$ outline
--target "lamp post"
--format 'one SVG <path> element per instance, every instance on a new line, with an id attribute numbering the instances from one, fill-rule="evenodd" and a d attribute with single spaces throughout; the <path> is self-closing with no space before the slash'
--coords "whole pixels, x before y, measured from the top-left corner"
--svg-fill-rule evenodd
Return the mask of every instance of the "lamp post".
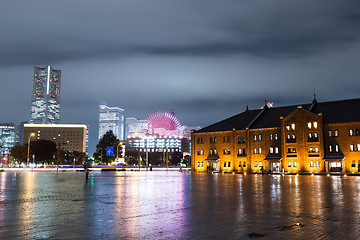
<path id="1" fill-rule="evenodd" d="M 33 131 L 29 136 L 28 140 L 28 144 L 27 159 L 27 167 L 29 165 L 29 161 L 30 147 L 30 141 L 31 137 L 35 136 L 35 134 Z"/>

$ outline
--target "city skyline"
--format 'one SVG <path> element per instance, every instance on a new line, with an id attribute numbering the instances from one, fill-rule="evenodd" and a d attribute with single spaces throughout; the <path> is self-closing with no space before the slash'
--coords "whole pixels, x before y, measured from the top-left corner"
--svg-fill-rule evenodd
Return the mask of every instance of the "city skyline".
<path id="1" fill-rule="evenodd" d="M 84 123 L 89 125 L 90 152 L 94 151 L 98 136 L 98 105 L 103 104 L 124 108 L 128 116 L 144 119 L 151 112 L 174 109 L 183 124 L 197 126 L 206 126 L 249 108 L 254 109 L 263 105 L 265 98 L 278 106 L 310 102 L 315 88 L 319 102 L 343 99 L 358 98 L 360 87 L 359 78 L 360 34 L 357 30 L 360 23 L 359 2 L 355 1 L 342 2 L 330 1 L 289 1 L 285 4 L 280 1 L 258 1 L 224 2 L 220 4 L 214 0 L 190 2 L 178 1 L 126 1 L 101 3 L 97 1 L 62 1 L 57 3 L 56 8 L 44 1 L 39 0 L 37 5 L 29 2 L 4 1 L 0 10 L 0 23 L 3 33 L 0 42 L 0 77 L 3 86 L 0 91 L 1 122 L 17 123 L 28 120 L 31 96 L 33 67 L 49 65 L 62 70 L 61 103 L 61 123 Z M 33 12 L 41 12 L 41 15 L 33 16 Z M 40 32 L 33 26 L 42 26 Z"/>

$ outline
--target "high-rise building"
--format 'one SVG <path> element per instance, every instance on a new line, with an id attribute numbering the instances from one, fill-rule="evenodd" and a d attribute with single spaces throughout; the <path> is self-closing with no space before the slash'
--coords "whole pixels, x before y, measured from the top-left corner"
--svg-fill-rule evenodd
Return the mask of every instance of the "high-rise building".
<path id="1" fill-rule="evenodd" d="M 34 71 L 33 92 L 32 97 L 31 110 L 30 123 L 58 123 L 60 118 L 60 92 L 61 70 L 54 70 L 51 66 L 39 67 L 35 66 Z"/>
<path id="2" fill-rule="evenodd" d="M 0 154 L 1 156 L 5 156 L 9 154 L 9 149 L 15 145 L 15 125 L 11 123 L 3 123 L 5 124 L 0 124 Z"/>
<path id="3" fill-rule="evenodd" d="M 107 131 L 111 130 L 116 136 L 119 140 L 124 140 L 124 110 L 118 107 L 110 107 L 106 105 L 100 105 L 99 108 L 99 140 Z"/>
<path id="4" fill-rule="evenodd" d="M 128 117 L 125 122 L 126 122 L 125 126 L 126 126 L 125 134 L 125 138 L 129 138 L 139 136 L 137 135 L 142 134 L 144 129 L 146 129 L 148 124 L 147 124 L 146 120 L 139 120 L 134 117 Z"/>

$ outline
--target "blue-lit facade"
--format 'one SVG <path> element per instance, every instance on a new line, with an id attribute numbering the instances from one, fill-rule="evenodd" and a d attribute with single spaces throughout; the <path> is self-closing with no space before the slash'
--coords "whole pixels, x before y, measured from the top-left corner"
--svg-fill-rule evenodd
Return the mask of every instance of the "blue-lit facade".
<path id="1" fill-rule="evenodd" d="M 60 117 L 60 90 L 61 74 L 61 70 L 56 70 L 49 66 L 43 67 L 34 67 L 33 90 L 31 106 L 31 110 L 30 123 L 59 123 Z"/>
<path id="2" fill-rule="evenodd" d="M 0 154 L 2 157 L 10 155 L 9 154 L 10 148 L 12 148 L 15 144 L 15 125 L 11 123 L 7 124 L 0 124 Z"/>

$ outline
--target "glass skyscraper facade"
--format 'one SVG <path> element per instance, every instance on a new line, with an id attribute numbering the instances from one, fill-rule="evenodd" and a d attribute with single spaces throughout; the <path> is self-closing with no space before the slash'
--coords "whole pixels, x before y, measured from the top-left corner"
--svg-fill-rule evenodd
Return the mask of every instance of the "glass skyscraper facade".
<path id="1" fill-rule="evenodd" d="M 0 124 L 0 154 L 1 156 L 5 156 L 9 154 L 9 150 L 15 145 L 15 125 L 11 123 L 8 123 L 4 124 Z"/>
<path id="2" fill-rule="evenodd" d="M 31 108 L 30 123 L 59 123 L 60 117 L 60 90 L 61 74 L 61 70 L 56 70 L 49 66 L 43 67 L 34 67 L 33 90 Z"/>
<path id="3" fill-rule="evenodd" d="M 124 110 L 120 108 L 116 107 L 110 107 L 106 105 L 100 105 L 99 108 L 99 140 L 107 131 L 111 130 L 116 136 L 119 140 L 124 140 Z"/>

